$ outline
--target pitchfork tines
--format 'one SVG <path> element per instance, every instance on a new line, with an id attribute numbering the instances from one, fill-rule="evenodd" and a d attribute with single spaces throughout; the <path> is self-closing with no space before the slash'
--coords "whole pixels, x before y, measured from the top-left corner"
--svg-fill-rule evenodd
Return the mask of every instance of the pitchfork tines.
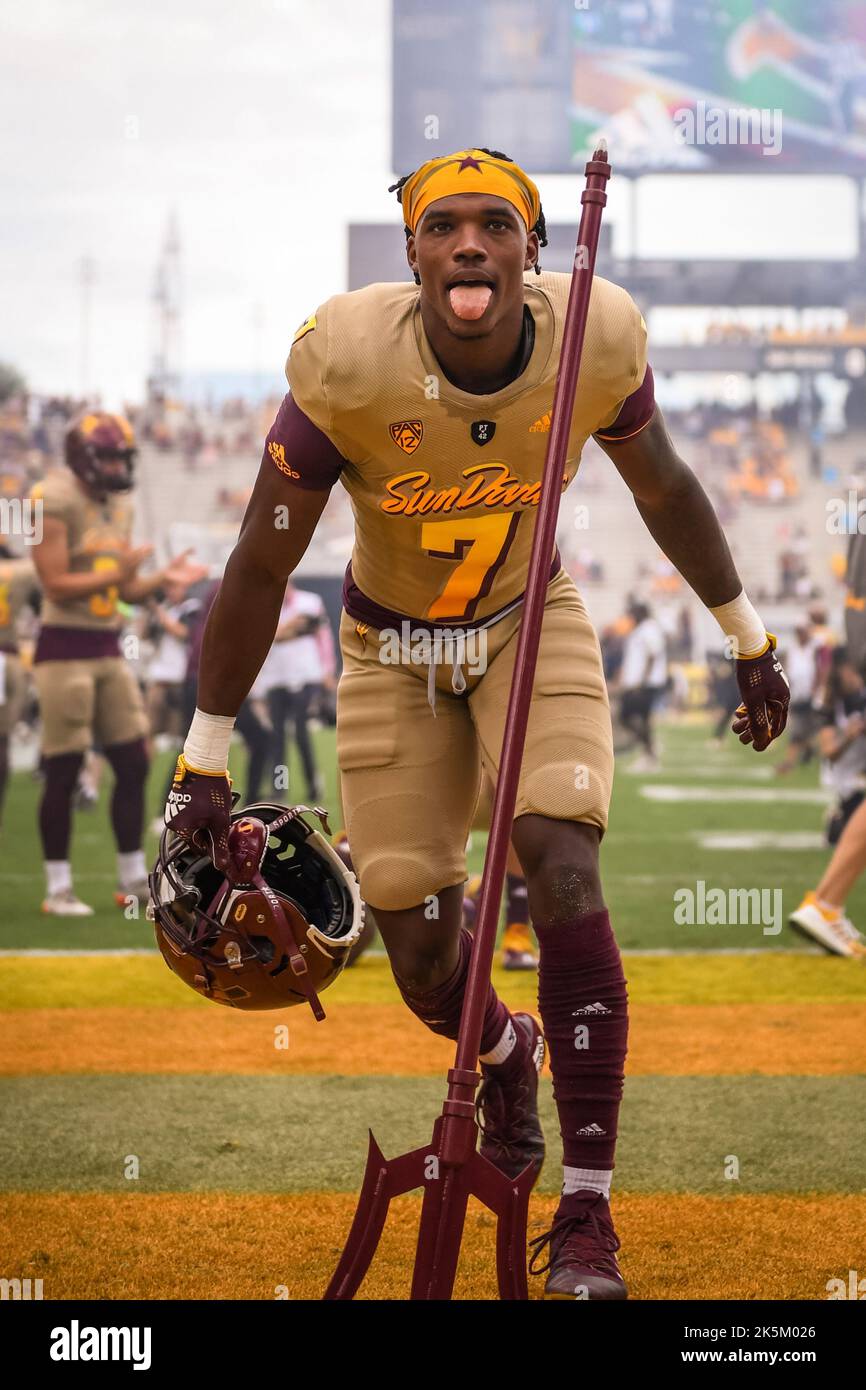
<path id="1" fill-rule="evenodd" d="M 526 1262 L 526 1228 L 529 1197 L 535 1179 L 531 1163 L 517 1179 L 509 1179 L 477 1151 L 473 1101 L 447 1099 L 435 1124 L 430 1144 L 388 1161 L 370 1132 L 367 1164 L 357 1210 L 343 1254 L 324 1297 L 330 1300 L 350 1300 L 359 1289 L 379 1242 L 392 1198 L 423 1187 L 424 1192 L 411 1293 L 412 1300 L 447 1300 L 451 1296 L 457 1267 L 468 1200 L 472 1195 L 497 1216 L 496 1267 L 501 1299 L 527 1299 Z M 459 1072 L 454 1067 L 448 1074 L 449 1090 L 460 1088 L 473 1095 L 480 1080 L 478 1072 Z"/>

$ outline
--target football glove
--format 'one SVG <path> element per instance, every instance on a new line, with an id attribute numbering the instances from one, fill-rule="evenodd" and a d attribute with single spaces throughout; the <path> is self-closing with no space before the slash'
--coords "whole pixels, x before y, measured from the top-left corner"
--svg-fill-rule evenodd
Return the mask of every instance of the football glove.
<path id="1" fill-rule="evenodd" d="M 165 807 L 164 823 L 175 833 L 199 850 L 209 854 L 216 867 L 225 873 L 229 863 L 228 836 L 232 806 L 231 782 L 227 772 L 217 773 L 202 772 L 188 766 L 182 754 L 178 758 L 172 784 Z"/>
<path id="2" fill-rule="evenodd" d="M 777 638 L 768 632 L 766 650 L 755 656 L 735 659 L 736 677 L 742 701 L 735 712 L 731 728 L 743 744 L 752 744 L 756 751 L 762 751 L 783 732 L 786 726 L 790 694 L 789 685 L 780 662 L 775 654 Z"/>

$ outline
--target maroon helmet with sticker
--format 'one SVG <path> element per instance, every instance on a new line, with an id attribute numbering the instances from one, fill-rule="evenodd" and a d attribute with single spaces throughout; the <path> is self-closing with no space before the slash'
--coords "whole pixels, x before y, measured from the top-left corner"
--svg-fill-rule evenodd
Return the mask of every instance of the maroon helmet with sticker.
<path id="1" fill-rule="evenodd" d="M 228 835 L 229 863 L 225 873 L 215 867 L 210 857 L 167 828 L 162 835 L 158 859 L 151 874 L 149 915 L 154 922 L 158 946 L 167 964 L 189 987 L 218 1003 L 245 1010 L 278 1009 L 308 1002 L 318 1020 L 325 1017 L 318 995 L 338 977 L 363 928 L 363 912 L 357 882 L 323 834 L 305 819 L 306 814 L 316 815 L 327 832 L 327 822 L 323 811 L 259 802 L 233 814 Z"/>
<path id="2" fill-rule="evenodd" d="M 65 436 L 65 460 L 67 465 L 88 488 L 99 494 L 128 491 L 133 485 L 136 452 L 134 432 L 128 421 L 122 416 L 99 411 L 87 411 L 70 423 Z"/>

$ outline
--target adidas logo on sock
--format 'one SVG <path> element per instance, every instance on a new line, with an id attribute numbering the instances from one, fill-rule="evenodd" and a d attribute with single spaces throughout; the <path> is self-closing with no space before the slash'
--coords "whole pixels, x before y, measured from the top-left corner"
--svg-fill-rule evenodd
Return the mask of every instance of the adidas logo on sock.
<path id="1" fill-rule="evenodd" d="M 606 1134 L 605 1130 L 594 1122 L 591 1124 L 578 1129 L 575 1133 L 580 1136 L 591 1136 L 598 1137 Z"/>
<path id="2" fill-rule="evenodd" d="M 573 1012 L 572 1016 L 595 1015 L 610 1014 L 612 1011 L 600 1001 L 577 1009 Z"/>

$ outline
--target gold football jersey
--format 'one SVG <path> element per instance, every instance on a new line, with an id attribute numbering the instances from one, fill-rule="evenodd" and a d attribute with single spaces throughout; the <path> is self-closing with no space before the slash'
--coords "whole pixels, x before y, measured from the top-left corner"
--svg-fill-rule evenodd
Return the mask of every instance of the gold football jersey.
<path id="1" fill-rule="evenodd" d="M 330 298 L 298 329 L 285 367 L 291 393 L 300 409 L 329 437 L 346 462 L 340 476 L 351 498 L 356 523 L 351 578 L 366 598 L 394 612 L 436 623 L 481 621 L 520 597 L 525 587 L 571 275 L 544 272 L 525 280 L 525 301 L 536 323 L 532 358 L 521 375 L 498 393 L 475 396 L 450 383 L 433 353 L 421 322 L 419 291 L 414 284 L 382 283 Z M 613 423 L 624 400 L 642 383 L 646 368 L 646 328 L 638 309 L 626 291 L 596 276 L 593 286 L 563 484 L 571 482 L 588 435 Z"/>
<path id="2" fill-rule="evenodd" d="M 103 504 L 87 496 L 70 469 L 60 468 L 51 472 L 32 489 L 31 499 L 41 502 L 44 517 L 62 520 L 66 528 L 70 570 L 78 574 L 114 568 L 121 553 L 128 547 L 132 526 L 132 504 L 126 495 L 113 495 Z M 42 625 L 111 630 L 120 628 L 122 619 L 117 607 L 118 593 L 116 586 L 108 586 L 102 591 L 73 601 L 60 603 L 45 596 L 42 612 Z"/>

